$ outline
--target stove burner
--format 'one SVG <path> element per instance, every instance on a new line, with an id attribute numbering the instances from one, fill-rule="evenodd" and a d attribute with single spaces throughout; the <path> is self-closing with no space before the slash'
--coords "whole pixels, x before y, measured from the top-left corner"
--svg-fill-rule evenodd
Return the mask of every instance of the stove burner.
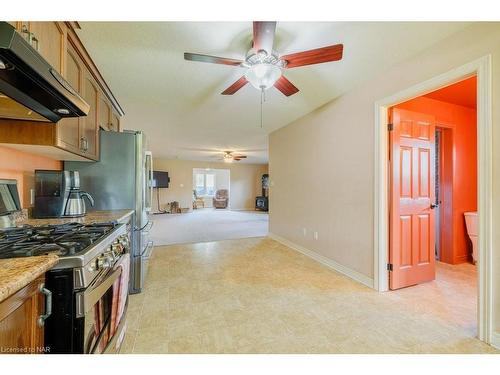
<path id="1" fill-rule="evenodd" d="M 79 223 L 70 223 L 59 225 L 50 225 L 37 227 L 27 226 L 19 228 L 12 228 L 4 230 L 0 230 L 0 258 L 24 257 L 51 254 L 55 254 L 61 257 L 75 255 L 83 251 L 88 247 L 99 240 L 114 228 L 117 223 L 97 223 L 84 225 Z"/>

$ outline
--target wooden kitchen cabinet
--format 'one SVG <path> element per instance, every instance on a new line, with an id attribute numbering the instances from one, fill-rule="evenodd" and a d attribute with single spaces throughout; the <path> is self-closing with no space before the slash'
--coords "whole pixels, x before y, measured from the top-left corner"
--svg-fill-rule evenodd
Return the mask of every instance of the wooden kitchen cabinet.
<path id="1" fill-rule="evenodd" d="M 117 114 L 113 112 L 112 114 L 111 121 L 111 129 L 109 130 L 120 132 L 121 130 L 120 122 L 120 118 Z"/>
<path id="2" fill-rule="evenodd" d="M 114 130 L 113 127 L 111 115 L 112 109 L 111 111 L 111 106 L 106 98 L 104 94 L 100 93 L 99 106 L 98 111 L 99 109 L 99 127 L 100 127 L 106 130 Z"/>
<path id="3" fill-rule="evenodd" d="M 23 28 L 33 34 L 38 40 L 38 49 L 40 53 L 53 67 L 57 69 L 90 106 L 90 110 L 87 116 L 76 118 L 68 118 L 60 120 L 57 124 L 48 122 L 16 120 L 5 118 L 0 118 L 0 143 L 25 151 L 60 160 L 73 160 L 90 161 L 99 159 L 99 127 L 111 131 L 120 131 L 120 117 L 124 113 L 75 31 L 79 26 L 77 22 L 49 22 L 15 21 L 11 22 L 22 35 Z"/>
<path id="4" fill-rule="evenodd" d="M 29 22 L 29 31 L 34 34 L 34 35 L 38 41 L 38 50 L 43 57 L 60 73 L 64 76 L 64 63 L 66 51 L 66 25 L 62 22 L 56 22 L 50 21 L 48 22 Z"/>
<path id="5" fill-rule="evenodd" d="M 38 325 L 38 318 L 44 313 L 45 297 L 40 291 L 40 287 L 44 284 L 44 276 L 41 276 L 2 302 L 0 302 L 0 353 L 8 354 L 25 353 L 40 353 L 44 344 L 44 335 L 43 326 Z"/>
<path id="6" fill-rule="evenodd" d="M 33 47 L 37 47 L 40 54 L 60 73 L 64 75 L 64 67 L 66 48 L 66 42 L 67 28 L 64 22 L 48 21 L 20 21 L 16 22 L 9 22 L 24 36 L 23 30 L 27 31 L 36 41 L 31 43 Z"/>
<path id="7" fill-rule="evenodd" d="M 87 116 L 80 118 L 82 124 L 80 137 L 83 145 L 83 154 L 93 159 L 98 160 L 98 138 L 99 132 L 98 121 L 99 111 L 98 113 L 99 91 L 97 85 L 89 72 L 85 69 L 84 73 L 83 98 L 90 106 L 90 110 Z"/>
<path id="8" fill-rule="evenodd" d="M 76 153 L 82 152 L 83 145 L 80 139 L 80 134 L 81 118 L 67 118 L 60 120 L 57 124 L 57 143 L 59 147 L 63 148 Z M 84 67 L 83 63 L 75 49 L 70 42 L 68 44 L 66 54 L 66 79 L 75 90 L 81 95 L 82 95 L 83 90 L 82 80 Z"/>

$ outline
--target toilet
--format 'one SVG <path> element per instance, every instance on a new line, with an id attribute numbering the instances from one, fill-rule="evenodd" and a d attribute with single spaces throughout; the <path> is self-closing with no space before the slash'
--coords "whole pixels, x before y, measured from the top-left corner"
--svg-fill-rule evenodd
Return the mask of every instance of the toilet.
<path id="1" fill-rule="evenodd" d="M 473 259 L 473 263 L 476 264 L 477 260 L 477 256 L 478 246 L 477 242 L 478 232 L 478 223 L 477 212 L 465 212 L 464 214 L 466 223 L 467 231 L 472 243 L 473 249 L 472 255 Z"/>

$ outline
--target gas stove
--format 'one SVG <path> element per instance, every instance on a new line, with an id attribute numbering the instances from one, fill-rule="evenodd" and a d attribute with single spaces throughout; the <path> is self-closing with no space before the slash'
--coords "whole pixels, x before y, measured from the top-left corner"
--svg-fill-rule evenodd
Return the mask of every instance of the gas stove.
<path id="1" fill-rule="evenodd" d="M 45 312 L 37 324 L 44 325 L 44 341 L 50 353 L 86 353 L 115 352 L 119 349 L 126 325 L 126 310 L 127 306 L 130 262 L 131 224 L 130 220 L 120 223 L 115 222 L 84 224 L 74 222 L 60 225 L 28 226 L 0 230 L 0 258 L 17 258 L 53 254 L 58 255 L 58 263 L 46 272 L 44 289 L 47 293 Z"/>
<path id="2" fill-rule="evenodd" d="M 52 253 L 60 257 L 65 257 L 79 255 L 92 245 L 98 241 L 115 228 L 116 223 L 101 223 L 89 224 L 70 223 L 66 224 L 41 226 L 39 227 L 26 226 L 18 228 L 13 228 L 0 231 L 0 258 L 24 257 L 50 254 Z"/>
<path id="3" fill-rule="evenodd" d="M 59 257 L 59 262 L 51 269 L 63 269 L 72 268 L 74 272 L 74 284 L 76 288 L 88 286 L 103 267 L 113 263 L 121 255 L 124 247 L 128 250 L 130 239 L 126 225 L 113 222 L 86 224 L 73 222 L 65 224 L 40 226 L 26 226 L 0 230 L 0 259 L 54 254 Z"/>

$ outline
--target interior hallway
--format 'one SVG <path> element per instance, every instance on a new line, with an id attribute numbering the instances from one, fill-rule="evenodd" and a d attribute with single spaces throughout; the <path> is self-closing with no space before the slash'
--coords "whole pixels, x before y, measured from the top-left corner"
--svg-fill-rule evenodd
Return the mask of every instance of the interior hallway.
<path id="1" fill-rule="evenodd" d="M 264 212 L 254 211 L 233 211 L 225 209 L 219 209 L 208 208 L 204 209 L 198 209 L 188 213 L 182 214 L 173 214 L 151 215 L 150 218 L 154 223 L 150 233 L 150 237 L 154 242 L 155 246 L 188 243 L 192 243 L 265 236 L 268 234 L 268 214 Z"/>
<path id="2" fill-rule="evenodd" d="M 392 292 L 378 293 L 268 238 L 246 239 L 160 247 L 155 248 L 144 293 L 130 296 L 127 334 L 121 353 L 498 353 L 493 348 L 476 339 L 475 278 L 472 265 L 450 266 L 438 263 L 438 278 L 433 282 Z"/>

